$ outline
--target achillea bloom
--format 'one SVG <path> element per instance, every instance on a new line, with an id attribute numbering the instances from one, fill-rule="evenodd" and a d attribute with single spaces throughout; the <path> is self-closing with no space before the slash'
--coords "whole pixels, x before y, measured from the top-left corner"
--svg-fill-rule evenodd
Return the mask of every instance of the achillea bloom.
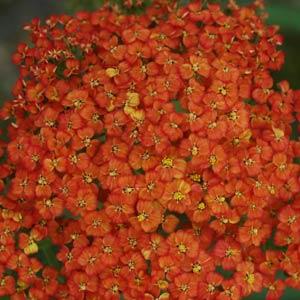
<path id="1" fill-rule="evenodd" d="M 0 131 L 0 294 L 15 299 L 101 299 L 188 300 L 195 299 L 238 300 L 267 289 L 266 299 L 279 299 L 287 285 L 300 290 L 299 227 L 300 214 L 299 141 L 289 138 L 300 118 L 300 93 L 291 89 L 287 81 L 275 82 L 272 72 L 281 69 L 285 56 L 279 48 L 283 40 L 276 27 L 265 25 L 262 0 L 243 6 L 229 0 L 227 8 L 204 1 L 191 1 L 181 8 L 177 0 L 136 1 L 128 0 L 119 4 L 128 11 L 145 8 L 145 13 L 138 15 L 122 14 L 120 9 L 107 3 L 96 11 L 49 17 L 45 23 L 36 18 L 24 27 L 31 35 L 31 44 L 20 43 L 12 60 L 19 68 L 20 76 L 12 90 L 13 101 L 7 102 L 0 111 L 0 118 L 8 124 L 5 135 Z M 280 280 L 277 274 L 285 274 Z"/>

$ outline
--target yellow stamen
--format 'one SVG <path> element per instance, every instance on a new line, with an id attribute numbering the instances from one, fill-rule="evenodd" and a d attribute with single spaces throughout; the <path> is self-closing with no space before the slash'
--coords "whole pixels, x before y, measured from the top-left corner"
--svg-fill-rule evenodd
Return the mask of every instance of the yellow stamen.
<path id="1" fill-rule="evenodd" d="M 106 75 L 111 78 L 115 77 L 115 76 L 119 75 L 120 72 L 118 68 L 107 68 L 106 71 Z"/>

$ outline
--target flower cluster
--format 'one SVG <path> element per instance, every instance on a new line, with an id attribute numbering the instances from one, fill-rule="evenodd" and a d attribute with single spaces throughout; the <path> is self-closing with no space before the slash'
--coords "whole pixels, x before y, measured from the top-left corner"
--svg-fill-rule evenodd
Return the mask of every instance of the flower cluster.
<path id="1" fill-rule="evenodd" d="M 8 124 L 7 137 L 0 143 L 0 296 L 9 295 L 11 300 L 32 299 L 89 299 L 188 300 L 195 299 L 238 300 L 266 288 L 268 300 L 280 298 L 286 286 L 300 289 L 300 187 L 298 158 L 300 154 L 299 142 L 290 138 L 292 131 L 291 123 L 300 118 L 300 92 L 291 90 L 287 81 L 274 84 L 272 72 L 281 69 L 285 55 L 277 48 L 283 43 L 277 26 L 265 26 L 261 0 L 241 8 L 232 0 L 226 10 L 215 4 L 206 4 L 196 0 L 183 8 L 164 0 L 154 2 L 143 15 L 124 15 L 108 6 L 94 12 L 80 12 L 73 16 L 51 16 L 43 25 L 37 18 L 24 27 L 31 33 L 32 44 L 20 44 L 12 60 L 18 65 L 20 76 L 13 89 L 14 99 L 1 108 L 1 116 Z"/>

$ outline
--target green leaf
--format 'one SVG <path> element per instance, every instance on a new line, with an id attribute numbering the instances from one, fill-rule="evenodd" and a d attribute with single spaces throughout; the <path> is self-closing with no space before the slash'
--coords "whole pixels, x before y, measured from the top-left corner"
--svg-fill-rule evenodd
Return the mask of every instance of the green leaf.
<path id="1" fill-rule="evenodd" d="M 276 229 L 275 227 L 272 231 L 270 238 L 264 243 L 261 247 L 263 251 L 270 250 L 276 250 L 286 252 L 287 250 L 287 246 L 279 246 L 275 244 L 274 239 L 276 231 Z"/>
<path id="2" fill-rule="evenodd" d="M 78 216 L 75 216 L 67 209 L 65 207 L 61 216 L 63 219 L 68 219 L 77 220 L 81 217 Z"/>
<path id="3" fill-rule="evenodd" d="M 123 294 L 120 294 L 120 300 L 125 300 L 125 298 Z"/>
<path id="4" fill-rule="evenodd" d="M 45 265 L 46 265 L 59 269 L 61 268 L 61 263 L 57 260 L 56 255 L 58 251 L 58 246 L 52 243 L 51 239 L 50 238 L 46 238 L 38 242 L 39 251 L 36 255 L 37 258 Z"/>
<path id="5" fill-rule="evenodd" d="M 223 269 L 222 266 L 217 266 L 216 268 L 216 272 L 218 272 L 220 274 L 226 279 L 232 278 L 234 272 L 232 271 Z"/>
<path id="6" fill-rule="evenodd" d="M 287 276 L 282 270 L 280 270 L 276 272 L 275 277 L 276 279 L 280 279 L 284 280 L 288 277 Z"/>
<path id="7" fill-rule="evenodd" d="M 66 277 L 60 274 L 59 274 L 57 278 L 57 281 L 61 284 L 67 283 L 66 282 Z"/>
<path id="8" fill-rule="evenodd" d="M 146 260 L 147 268 L 146 273 L 149 275 L 151 275 L 152 269 L 151 264 L 151 260 Z"/>
<path id="9" fill-rule="evenodd" d="M 178 99 L 174 99 L 171 101 L 173 104 L 175 112 L 180 113 L 188 113 L 188 110 L 184 109 L 181 105 L 180 101 Z"/>
<path id="10" fill-rule="evenodd" d="M 59 63 L 56 68 L 55 73 L 58 79 L 65 79 L 64 72 L 65 68 L 66 70 L 66 65 L 65 61 L 63 61 Z"/>
<path id="11" fill-rule="evenodd" d="M 104 203 L 102 201 L 98 201 L 97 208 L 98 211 L 104 208 Z"/>
<path id="12" fill-rule="evenodd" d="M 99 134 L 94 136 L 94 138 L 100 140 L 100 141 L 103 145 L 106 141 L 107 137 L 107 130 L 105 127 L 102 132 Z"/>
<path id="13" fill-rule="evenodd" d="M 294 121 L 291 125 L 292 132 L 291 133 L 290 139 L 293 140 L 299 140 L 298 131 L 299 122 L 298 121 Z"/>
<path id="14" fill-rule="evenodd" d="M 82 49 L 78 47 L 74 46 L 72 46 L 71 49 L 72 54 L 74 55 L 77 60 L 83 60 L 84 56 L 84 53 Z"/>
<path id="15" fill-rule="evenodd" d="M 139 169 L 137 169 L 133 170 L 133 174 L 136 175 L 141 175 L 145 174 L 145 171 L 141 168 Z"/>
<path id="16" fill-rule="evenodd" d="M 252 99 L 246 99 L 245 98 L 244 103 L 249 105 L 254 106 L 256 105 L 256 102 Z"/>
<path id="17" fill-rule="evenodd" d="M 300 157 L 296 157 L 293 159 L 293 163 L 296 164 L 300 164 Z"/>
<path id="18" fill-rule="evenodd" d="M 267 290 L 268 289 L 263 289 L 263 291 L 259 293 L 253 293 L 249 296 L 243 299 L 244 300 L 261 300 L 266 298 Z"/>
<path id="19" fill-rule="evenodd" d="M 300 298 L 300 294 L 299 290 L 297 290 L 289 287 L 287 288 L 286 288 L 282 297 L 281 300 L 299 300 Z"/>

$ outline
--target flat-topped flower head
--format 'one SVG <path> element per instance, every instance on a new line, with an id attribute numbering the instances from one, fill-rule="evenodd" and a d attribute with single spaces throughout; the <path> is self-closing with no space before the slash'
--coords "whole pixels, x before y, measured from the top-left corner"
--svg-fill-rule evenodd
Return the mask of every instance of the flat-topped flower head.
<path id="1" fill-rule="evenodd" d="M 300 110 L 300 92 L 292 90 L 287 80 L 276 82 L 273 72 L 282 68 L 285 54 L 279 49 L 283 41 L 277 26 L 266 25 L 263 0 L 250 1 L 248 5 L 239 5 L 238 1 L 228 0 L 227 9 L 215 1 L 127 0 L 117 5 L 108 0 L 98 10 L 77 12 L 74 16 L 63 15 L 51 16 L 44 22 L 36 18 L 24 27 L 30 34 L 31 42 L 19 44 L 12 60 L 19 68 L 19 77 L 12 89 L 13 100 L 5 103 L 0 111 L 0 118 L 7 127 L 0 135 L 0 295 L 12 299 L 61 299 L 72 300 L 95 299 L 194 300 L 199 299 L 222 300 L 239 300 L 266 289 L 266 299 L 280 299 L 286 286 L 300 289 L 299 231 L 300 209 L 299 142 L 294 137 Z"/>

